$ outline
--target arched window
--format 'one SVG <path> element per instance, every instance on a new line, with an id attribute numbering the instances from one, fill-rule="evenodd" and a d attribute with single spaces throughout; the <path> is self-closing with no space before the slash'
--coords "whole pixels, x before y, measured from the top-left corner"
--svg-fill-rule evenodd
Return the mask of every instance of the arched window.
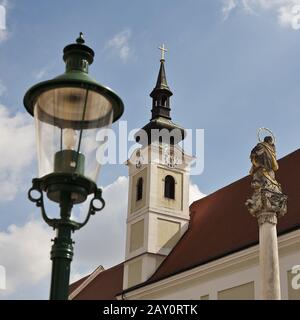
<path id="1" fill-rule="evenodd" d="M 166 96 L 162 96 L 161 99 L 161 105 L 163 106 L 167 106 L 167 97 Z"/>
<path id="2" fill-rule="evenodd" d="M 143 195 L 143 178 L 141 177 L 138 179 L 137 186 L 136 199 L 137 201 L 142 199 Z"/>
<path id="3" fill-rule="evenodd" d="M 167 198 L 171 199 L 175 199 L 175 180 L 171 175 L 167 175 L 165 178 L 164 192 L 164 196 Z"/>

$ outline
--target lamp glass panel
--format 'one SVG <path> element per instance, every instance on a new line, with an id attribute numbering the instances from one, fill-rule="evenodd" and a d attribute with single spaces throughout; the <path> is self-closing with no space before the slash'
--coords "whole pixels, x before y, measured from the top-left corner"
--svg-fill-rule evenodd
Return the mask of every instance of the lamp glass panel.
<path id="1" fill-rule="evenodd" d="M 39 177 L 55 172 L 63 172 L 80 174 L 96 182 L 96 180 L 99 174 L 102 157 L 103 144 L 107 129 L 110 128 L 113 118 L 113 110 L 111 102 L 104 96 L 99 93 L 89 90 L 81 88 L 74 88 L 68 87 L 53 89 L 43 92 L 36 101 L 34 108 L 34 113 L 36 128 L 37 147 L 38 157 Z"/>

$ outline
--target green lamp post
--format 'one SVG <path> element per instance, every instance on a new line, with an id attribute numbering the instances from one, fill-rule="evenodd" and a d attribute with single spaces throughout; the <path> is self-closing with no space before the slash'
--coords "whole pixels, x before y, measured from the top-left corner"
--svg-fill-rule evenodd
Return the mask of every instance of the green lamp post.
<path id="1" fill-rule="evenodd" d="M 48 225 L 57 230 L 51 252 L 52 268 L 50 299 L 61 300 L 68 299 L 70 268 L 73 255 L 73 249 L 72 232 L 81 228 L 88 222 L 90 216 L 103 209 L 105 203 L 102 197 L 102 190 L 97 188 L 96 181 L 100 169 L 100 165 L 96 158 L 97 150 L 99 146 L 96 136 L 100 129 L 104 130 L 121 117 L 124 109 L 123 103 L 116 93 L 93 80 L 88 74 L 88 69 L 94 58 L 94 51 L 86 45 L 81 32 L 76 42 L 65 47 L 63 56 L 66 66 L 65 73 L 53 79 L 39 83 L 28 90 L 24 98 L 24 104 L 27 111 L 35 118 L 38 155 L 39 177 L 33 179 L 31 188 L 28 193 L 29 199 L 35 203 L 41 209 L 42 217 Z M 71 217 L 71 212 L 73 205 L 83 203 L 90 195 L 92 196 L 87 214 L 83 222 L 74 221 Z M 44 191 L 50 200 L 60 204 L 60 214 L 58 218 L 50 218 L 47 214 L 44 206 L 43 195 Z"/>

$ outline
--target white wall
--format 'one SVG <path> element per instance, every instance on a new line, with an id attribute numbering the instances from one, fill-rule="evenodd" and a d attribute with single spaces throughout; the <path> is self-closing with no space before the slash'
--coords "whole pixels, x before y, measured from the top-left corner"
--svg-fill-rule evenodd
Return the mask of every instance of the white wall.
<path id="1" fill-rule="evenodd" d="M 254 281 L 254 293 L 255 299 L 259 299 L 260 289 L 258 252 L 258 246 L 254 246 L 250 248 L 236 253 L 176 275 L 125 294 L 125 299 L 170 299 L 174 300 L 179 299 L 192 299 L 199 300 L 201 296 L 209 294 L 209 299 L 217 299 L 217 292 Z M 287 273 L 294 266 L 300 264 L 300 230 L 281 236 L 278 240 L 282 299 L 288 299 L 288 288 Z"/>

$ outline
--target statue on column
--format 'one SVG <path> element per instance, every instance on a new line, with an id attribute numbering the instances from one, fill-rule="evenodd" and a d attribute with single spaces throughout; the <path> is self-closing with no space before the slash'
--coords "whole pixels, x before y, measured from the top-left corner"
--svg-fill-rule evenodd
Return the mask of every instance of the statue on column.
<path id="1" fill-rule="evenodd" d="M 265 128 L 260 128 L 258 132 L 258 137 L 259 143 L 251 150 L 250 158 L 252 165 L 250 172 L 252 179 L 251 187 L 253 188 L 253 194 L 251 198 L 246 201 L 246 205 L 249 211 L 253 216 L 258 218 L 261 216 L 260 220 L 271 219 L 276 223 L 278 217 L 282 216 L 286 213 L 287 207 L 287 196 L 282 193 L 281 185 L 279 183 L 276 179 L 275 174 L 279 167 L 276 157 L 275 137 L 269 129 Z M 266 136 L 263 140 L 259 137 L 262 130 L 268 131 L 271 135 Z M 265 221 L 259 221 L 262 223 Z"/>

